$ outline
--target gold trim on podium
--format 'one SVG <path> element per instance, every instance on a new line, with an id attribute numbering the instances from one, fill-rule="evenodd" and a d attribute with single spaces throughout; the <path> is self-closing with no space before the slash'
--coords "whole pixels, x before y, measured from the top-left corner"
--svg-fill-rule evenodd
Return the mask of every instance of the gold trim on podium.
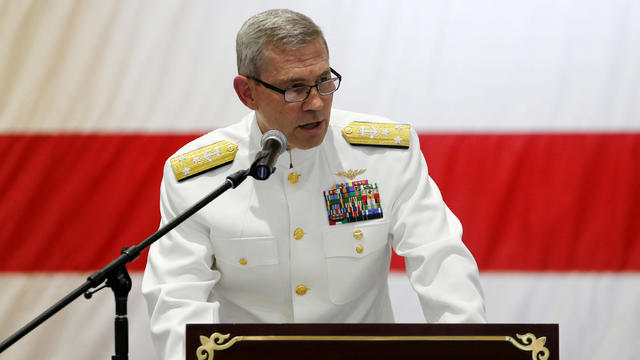
<path id="1" fill-rule="evenodd" d="M 532 352 L 532 360 L 547 360 L 549 357 L 549 350 L 544 346 L 546 342 L 546 337 L 537 338 L 534 334 L 529 333 L 522 335 L 516 333 L 516 336 L 522 343 L 510 336 L 324 336 L 282 335 L 240 336 L 236 336 L 225 342 L 230 336 L 230 334 L 213 333 L 210 337 L 200 336 L 201 345 L 196 351 L 198 360 L 213 360 L 215 351 L 221 351 L 229 348 L 237 342 L 244 341 L 504 341 L 509 342 L 519 349 Z"/>

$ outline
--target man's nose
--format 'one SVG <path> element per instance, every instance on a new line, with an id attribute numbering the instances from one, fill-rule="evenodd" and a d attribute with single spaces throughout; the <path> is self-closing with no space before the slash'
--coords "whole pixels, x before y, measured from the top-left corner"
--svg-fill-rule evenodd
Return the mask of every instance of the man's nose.
<path id="1" fill-rule="evenodd" d="M 315 87 L 310 90 L 310 93 L 308 97 L 304 102 L 303 106 L 303 110 L 319 110 L 323 108 L 324 106 L 324 97 L 319 94 L 317 87 Z"/>

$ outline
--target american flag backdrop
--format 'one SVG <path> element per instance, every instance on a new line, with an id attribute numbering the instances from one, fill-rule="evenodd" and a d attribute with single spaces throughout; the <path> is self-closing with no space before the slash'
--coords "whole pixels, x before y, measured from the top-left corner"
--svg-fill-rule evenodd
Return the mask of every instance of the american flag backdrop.
<path id="1" fill-rule="evenodd" d="M 334 97 L 334 108 L 378 114 L 416 127 L 430 171 L 451 210 L 462 220 L 464 241 L 478 261 L 490 323 L 559 323 L 561 359 L 639 359 L 640 351 L 635 340 L 640 329 L 640 2 L 629 0 L 464 1 L 460 0 L 410 1 L 204 1 L 0 0 L 0 340 L 4 339 L 86 280 L 87 276 L 117 256 L 122 247 L 139 243 L 159 227 L 159 186 L 164 160 L 182 145 L 207 131 L 234 123 L 247 113 L 231 88 L 235 69 L 235 35 L 244 20 L 261 10 L 284 7 L 305 13 L 322 27 L 330 47 L 331 65 L 344 76 L 341 87 Z M 108 289 L 87 300 L 79 299 L 0 355 L 0 359 L 107 359 L 113 354 L 113 297 Z M 130 358 L 153 359 L 146 308 L 139 289 L 147 253 L 128 266 L 135 282 L 129 300 Z M 424 322 L 399 258 L 393 258 L 389 281 L 397 322 Z"/>

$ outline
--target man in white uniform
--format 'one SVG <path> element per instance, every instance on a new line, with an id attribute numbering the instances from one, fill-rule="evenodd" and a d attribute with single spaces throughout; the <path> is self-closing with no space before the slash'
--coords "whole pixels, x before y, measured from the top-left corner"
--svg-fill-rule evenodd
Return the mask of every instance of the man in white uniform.
<path id="1" fill-rule="evenodd" d="M 287 10 L 272 10 L 256 15 L 245 22 L 237 37 L 238 74 L 233 86 L 240 100 L 253 111 L 236 124 L 209 133 L 189 143 L 167 161 L 161 186 L 161 212 L 165 224 L 224 182 L 226 176 L 250 166 L 260 148 L 262 133 L 276 128 L 287 136 L 288 151 L 277 159 L 276 172 L 264 182 L 250 178 L 237 188 L 229 191 L 152 245 L 142 287 L 148 304 L 155 346 L 163 359 L 184 359 L 184 324 L 226 322 L 393 322 L 387 279 L 392 248 L 405 259 L 407 273 L 428 322 L 485 322 L 484 304 L 475 261 L 461 240 L 461 224 L 445 205 L 434 182 L 430 179 L 415 131 L 407 124 L 394 123 L 384 118 L 331 109 L 333 93 L 339 88 L 341 77 L 330 65 L 327 45 L 320 29 L 306 16 Z"/>

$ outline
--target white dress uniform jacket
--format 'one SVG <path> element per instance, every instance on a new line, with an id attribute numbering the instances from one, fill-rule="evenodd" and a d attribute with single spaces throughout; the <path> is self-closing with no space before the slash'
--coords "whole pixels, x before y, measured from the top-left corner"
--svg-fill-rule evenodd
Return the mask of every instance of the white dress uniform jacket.
<path id="1" fill-rule="evenodd" d="M 405 259 L 407 275 L 419 298 L 427 322 L 485 322 L 485 313 L 477 266 L 471 254 L 461 241 L 462 229 L 458 220 L 445 205 L 435 184 L 428 175 L 426 163 L 421 153 L 417 134 L 411 129 L 409 149 L 371 146 L 354 146 L 347 142 L 340 131 L 352 121 L 381 122 L 390 123 L 388 119 L 333 109 L 329 128 L 323 143 L 310 150 L 293 149 L 278 157 L 275 173 L 264 182 L 249 178 L 236 189 L 231 189 L 151 246 L 141 289 L 148 304 L 152 332 L 157 350 L 163 359 L 184 359 L 185 323 L 249 322 L 297 323 L 364 322 L 393 322 L 387 279 L 392 248 Z M 166 163 L 161 189 L 162 224 L 166 223 L 222 184 L 230 173 L 249 168 L 260 147 L 261 134 L 253 112 L 234 125 L 211 132 L 189 143 L 177 152 L 176 156 L 224 140 L 237 144 L 238 150 L 234 162 L 178 182 L 170 163 Z M 343 224 L 330 225 L 323 193 L 335 184 L 365 179 L 378 185 L 383 218 Z M 365 169 L 355 180 L 350 180 L 337 173 Z M 292 172 L 300 176 L 294 184 L 288 180 Z"/>

